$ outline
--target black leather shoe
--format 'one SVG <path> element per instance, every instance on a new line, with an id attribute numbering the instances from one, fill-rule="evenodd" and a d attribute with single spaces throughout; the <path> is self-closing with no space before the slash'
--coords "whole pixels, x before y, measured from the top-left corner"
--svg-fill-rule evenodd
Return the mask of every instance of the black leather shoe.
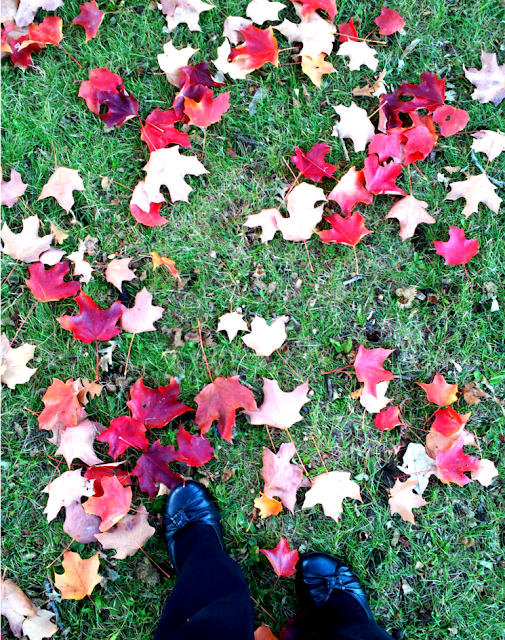
<path id="1" fill-rule="evenodd" d="M 175 556 L 175 541 L 185 527 L 192 524 L 210 526 L 216 535 L 222 549 L 225 550 L 222 534 L 221 519 L 219 511 L 210 494 L 202 484 L 191 480 L 186 480 L 173 488 L 167 499 L 163 518 L 164 532 L 170 559 L 177 573 L 179 572 Z"/>
<path id="2" fill-rule="evenodd" d="M 364 591 L 355 575 L 347 566 L 337 559 L 325 553 L 311 553 L 302 557 L 298 568 L 296 585 L 299 597 L 305 604 L 315 606 L 317 610 L 327 601 L 334 590 L 339 590 L 353 597 L 363 609 L 369 619 L 374 619 Z"/>

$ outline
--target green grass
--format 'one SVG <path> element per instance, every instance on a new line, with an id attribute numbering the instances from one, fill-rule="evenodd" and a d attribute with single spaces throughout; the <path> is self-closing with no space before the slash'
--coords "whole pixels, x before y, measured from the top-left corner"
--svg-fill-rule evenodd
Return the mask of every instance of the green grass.
<path id="1" fill-rule="evenodd" d="M 304 418 L 291 429 L 301 457 L 313 474 L 322 471 L 313 438 L 331 470 L 347 470 L 361 477 L 363 504 L 347 500 L 339 524 L 325 517 L 319 507 L 303 512 L 301 492 L 295 512 L 252 523 L 253 499 L 261 488 L 261 450 L 270 445 L 265 430 L 238 417 L 233 446 L 211 435 L 217 456 L 207 467 L 217 478 L 212 487 L 222 513 L 227 546 L 246 572 L 253 596 L 278 624 L 257 607 L 257 622 L 271 622 L 276 633 L 297 608 L 293 579 L 281 579 L 270 594 L 276 578 L 257 548 L 273 548 L 281 535 L 303 551 L 320 550 L 344 556 L 366 586 L 379 623 L 406 639 L 503 638 L 505 500 L 500 477 L 491 487 L 443 485 L 432 479 L 424 497 L 430 504 L 416 511 L 415 527 L 389 514 L 387 490 L 397 475 L 392 446 L 420 440 L 424 432 L 406 429 L 382 435 L 349 395 L 358 384 L 346 375 L 332 376 L 337 397 L 332 401 L 320 372 L 345 365 L 353 357 L 340 354 L 334 343 L 351 338 L 355 346 L 392 348 L 391 368 L 398 377 L 389 390 L 410 424 L 421 429 L 432 410 L 415 380 L 429 381 L 437 370 L 454 383 L 488 380 L 501 404 L 487 400 L 473 407 L 469 427 L 478 435 L 483 457 L 494 459 L 503 477 L 505 368 L 504 314 L 491 312 L 482 287 L 487 281 L 501 286 L 505 277 L 502 218 L 483 207 L 466 221 L 461 218 L 462 202 L 444 201 L 448 189 L 436 179 L 445 166 L 462 166 L 454 180 L 478 173 L 470 158 L 470 135 L 439 139 L 435 160 L 419 165 L 427 180 L 412 170 L 413 194 L 427 202 L 437 224 L 419 227 L 414 240 L 401 243 L 396 222 L 382 221 L 394 198 L 378 197 L 370 207 L 359 207 L 373 232 L 357 247 L 363 280 L 346 287 L 342 283 L 353 275 L 354 259 L 350 247 L 324 245 L 314 236 L 307 244 L 314 272 L 310 271 L 305 246 L 276 238 L 265 246 L 242 226 L 248 214 L 278 204 L 280 190 L 293 179 L 284 162 L 297 145 L 306 149 L 320 140 L 331 145 L 329 161 L 346 169 L 342 148 L 331 134 L 335 104 L 350 104 L 352 88 L 372 80 L 371 71 L 350 72 L 340 56 L 329 56 L 338 73 L 325 77 L 321 92 L 294 65 L 265 68 L 230 84 L 232 109 L 208 132 L 204 163 L 210 174 L 187 180 L 194 187 L 189 203 L 164 206 L 171 223 L 160 229 L 135 228 L 128 209 L 129 191 L 114 183 L 104 194 L 100 175 L 134 188 L 149 156 L 134 120 L 109 133 L 76 95 L 90 68 L 106 66 L 123 76 L 126 88 L 138 98 L 142 118 L 155 107 L 168 108 L 176 91 L 158 72 L 157 55 L 167 40 L 201 49 L 192 62 L 214 59 L 224 17 L 216 10 L 201 15 L 202 33 L 191 33 L 183 25 L 168 37 L 161 11 L 138 11 L 136 2 L 101 3 L 108 13 L 96 39 L 85 45 L 82 28 L 70 25 L 79 3 L 69 0 L 57 13 L 64 18 L 64 46 L 84 67 L 80 68 L 60 49 L 53 46 L 34 56 L 35 67 L 22 73 L 6 62 L 3 67 L 3 168 L 16 168 L 29 185 L 24 201 L 48 229 L 51 220 L 72 234 L 62 247 L 70 253 L 87 234 L 98 238 L 94 279 L 85 289 L 103 308 L 118 297 L 103 277 L 104 264 L 125 237 L 121 252 L 146 279 L 125 284 L 132 297 L 144 285 L 166 310 L 158 331 L 135 337 L 127 378 L 158 387 L 172 374 L 181 378 L 181 399 L 188 404 L 209 380 L 198 343 L 190 342 L 175 351 L 168 329 L 195 330 L 199 319 L 214 341 L 206 350 L 213 375 L 239 375 L 260 390 L 262 376 L 277 379 L 284 390 L 298 383 L 288 365 L 275 354 L 270 362 L 215 331 L 218 318 L 233 305 L 249 317 L 289 314 L 287 363 L 303 378 L 308 377 L 314 393 Z M 29 412 L 42 410 L 41 396 L 53 378 L 94 377 L 94 349 L 76 341 L 56 323 L 56 317 L 75 311 L 74 301 L 38 305 L 18 338 L 37 346 L 34 364 L 40 369 L 27 385 L 4 391 L 3 468 L 4 568 L 38 604 L 47 601 L 44 582 L 61 561 L 46 569 L 68 545 L 60 516 L 48 525 L 42 512 L 47 498 L 40 492 L 54 474 L 54 449 Z M 393 5 L 406 19 L 406 34 L 399 37 L 403 48 L 420 39 L 400 69 L 401 51 L 395 38 L 379 54 L 379 70 L 386 67 L 388 88 L 417 81 L 424 70 L 446 75 L 458 106 L 470 112 L 469 129 L 505 130 L 504 108 L 472 101 L 462 67 L 479 66 L 480 47 L 504 60 L 505 11 L 500 1 L 450 2 L 400 0 Z M 58 602 L 62 628 L 69 638 L 151 638 L 166 597 L 174 583 L 151 565 L 157 585 L 146 579 L 143 554 L 117 562 L 110 551 L 101 555 L 101 574 L 110 579 L 93 593 L 93 602 Z M 125 412 L 127 399 L 122 377 L 130 336 L 120 335 L 113 356 L 114 366 L 101 377 L 110 386 L 87 407 L 91 416 L 104 424 Z M 53 141 L 59 165 L 79 169 L 87 190 L 75 194 L 76 225 L 52 199 L 36 200 L 54 168 Z M 467 237 L 480 239 L 481 253 L 469 263 L 470 287 L 461 267 L 446 267 L 433 250 L 432 239 L 447 239 L 448 224 L 466 227 Z M 11 338 L 33 302 L 23 282 L 27 270 L 19 265 L 2 289 L 5 330 Z M 381 3 L 340 2 L 336 23 L 359 17 L 361 35 L 370 32 Z M 396 288 L 413 286 L 439 295 L 438 305 L 416 302 L 411 310 L 397 306 Z M 173 258 L 188 283 L 180 292 L 165 270 L 151 271 L 150 250 Z M 170 575 L 160 530 L 144 549 Z M 20 203 L 3 214 L 15 231 L 28 211 Z M 144 503 L 152 515 L 160 511 L 162 502 L 135 491 L 134 504 Z M 259 263 L 265 271 L 264 284 L 277 283 L 273 294 L 259 288 L 253 275 Z M 246 1 L 219 4 L 225 14 L 244 15 Z M 151 435 L 166 444 L 175 442 L 175 424 Z M 265 90 L 254 117 L 249 116 L 248 106 L 257 88 Z M 98 546 L 73 544 L 71 549 L 89 558 Z M 490 165 L 490 175 L 503 176 L 505 157 Z M 372 113 L 378 101 L 359 97 L 356 102 Z M 194 150 L 201 151 L 202 136 L 192 129 Z M 352 165 L 362 166 L 364 155 L 350 151 Z M 221 482 L 223 468 L 236 470 L 229 482 Z M 13 265 L 8 257 L 2 263 L 3 280 Z M 252 148 L 235 137 L 254 138 L 259 144 Z M 276 447 L 287 440 L 284 433 L 274 433 Z M 280 15 L 296 20 L 292 7 Z M 500 288 L 497 299 L 503 310 L 505 298 Z M 279 48 L 290 46 L 279 34 Z M 129 466 L 137 457 L 126 452 Z M 401 582 L 414 590 L 405 595 Z M 284 51 L 281 62 L 293 61 Z"/>

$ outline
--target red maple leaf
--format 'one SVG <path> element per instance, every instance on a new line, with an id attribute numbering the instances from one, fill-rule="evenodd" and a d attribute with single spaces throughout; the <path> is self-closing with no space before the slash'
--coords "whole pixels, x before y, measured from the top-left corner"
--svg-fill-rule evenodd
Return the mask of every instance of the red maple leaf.
<path id="1" fill-rule="evenodd" d="M 39 429 L 50 430 L 60 422 L 67 428 L 75 426 L 85 415 L 84 409 L 78 399 L 77 394 L 79 390 L 79 385 L 71 378 L 65 382 L 53 377 L 53 382 L 42 398 L 45 408 L 38 417 Z"/>
<path id="2" fill-rule="evenodd" d="M 139 420 L 126 416 L 122 416 L 112 420 L 109 428 L 103 431 L 95 440 L 109 443 L 109 448 L 108 455 L 114 459 L 123 454 L 125 450 L 131 446 L 136 447 L 143 450 L 147 450 L 149 443 L 145 435 L 146 429 L 143 423 Z"/>
<path id="3" fill-rule="evenodd" d="M 365 178 L 363 170 L 357 171 L 355 167 L 351 167 L 348 172 L 344 174 L 328 196 L 328 200 L 332 200 L 337 202 L 345 216 L 348 217 L 357 203 L 371 204 L 373 201 L 373 196 L 363 186 Z"/>
<path id="4" fill-rule="evenodd" d="M 446 265 L 463 265 L 468 263 L 479 251 L 479 241 L 476 239 L 466 240 L 464 230 L 451 225 L 449 232 L 449 241 L 445 242 L 441 241 L 434 241 L 435 250 L 438 255 L 444 257 Z"/>
<path id="5" fill-rule="evenodd" d="M 404 131 L 404 135 L 406 142 L 403 148 L 402 163 L 405 166 L 424 159 L 429 155 L 436 143 L 438 136 L 432 133 L 424 126 L 416 126 Z"/>
<path id="6" fill-rule="evenodd" d="M 258 69 L 268 62 L 271 62 L 274 66 L 278 66 L 278 46 L 276 38 L 274 37 L 272 27 L 263 30 L 251 25 L 240 31 L 245 41 L 232 50 L 229 57 L 229 61 L 241 60 L 242 69 L 247 70 L 253 70 Z"/>
<path id="7" fill-rule="evenodd" d="M 30 279 L 25 279 L 25 283 L 31 291 L 34 297 L 41 302 L 46 302 L 55 301 L 74 296 L 78 294 L 81 288 L 80 282 L 75 281 L 65 282 L 63 278 L 68 274 L 70 266 L 68 261 L 64 261 L 47 270 L 41 262 L 37 262 L 29 265 Z"/>
<path id="8" fill-rule="evenodd" d="M 384 131 L 393 128 L 402 128 L 404 124 L 399 115 L 405 103 L 404 101 L 400 99 L 400 95 L 398 91 L 391 94 L 384 94 L 379 97 L 380 111 L 380 115 L 379 130 Z M 382 125 L 382 124 L 384 124 L 384 129 Z"/>
<path id="9" fill-rule="evenodd" d="M 191 434 L 180 425 L 177 435 L 178 450 L 176 451 L 177 461 L 184 462 L 189 466 L 194 466 L 199 467 L 210 461 L 214 453 L 214 449 L 205 435 L 195 436 Z"/>
<path id="10" fill-rule="evenodd" d="M 267 557 L 275 572 L 279 577 L 283 576 L 288 577 L 296 573 L 296 568 L 299 558 L 298 550 L 290 550 L 288 540 L 281 537 L 277 546 L 273 549 L 269 550 L 263 549 L 258 550 Z"/>
<path id="11" fill-rule="evenodd" d="M 353 364 L 358 380 L 364 383 L 367 388 L 367 392 L 377 398 L 377 384 L 384 381 L 388 381 L 394 379 L 393 373 L 387 370 L 383 369 L 383 363 L 394 350 L 380 348 L 372 349 L 367 349 L 362 345 L 360 345 Z"/>
<path id="12" fill-rule="evenodd" d="M 402 112 L 408 112 L 423 108 L 432 113 L 436 110 L 436 108 L 443 105 L 445 101 L 445 79 L 439 79 L 435 73 L 429 72 L 424 72 L 421 76 L 421 83 L 417 85 L 413 84 L 405 83 L 400 86 L 397 93 L 403 96 L 413 96 L 413 100 L 403 103 Z"/>
<path id="13" fill-rule="evenodd" d="M 52 17 L 46 17 L 40 24 L 32 23 L 29 27 L 28 32 L 17 38 L 13 37 L 18 34 L 15 24 L 8 24 L 2 27 L 2 52 L 9 54 L 14 66 L 23 69 L 33 65 L 31 54 L 43 50 L 47 44 L 59 44 L 62 38 L 62 19 L 58 17 L 54 16 Z"/>
<path id="14" fill-rule="evenodd" d="M 73 19 L 72 23 L 82 26 L 85 31 L 85 41 L 87 42 L 96 36 L 103 19 L 105 13 L 99 9 L 96 0 L 92 0 L 81 5 L 80 4 L 81 13 Z"/>
<path id="15" fill-rule="evenodd" d="M 365 228 L 365 220 L 358 212 L 354 212 L 350 217 L 345 218 L 337 213 L 325 217 L 324 220 L 330 224 L 332 228 L 328 230 L 317 232 L 322 242 L 326 243 L 331 242 L 331 243 L 344 244 L 355 247 L 364 236 L 373 232 Z"/>
<path id="16" fill-rule="evenodd" d="M 150 205 L 149 211 L 145 211 L 137 205 L 130 202 L 129 207 L 132 216 L 139 222 L 149 227 L 162 226 L 168 223 L 168 219 L 161 216 L 159 212 L 163 203 L 149 203 Z"/>
<path id="17" fill-rule="evenodd" d="M 174 126 L 175 123 L 179 122 L 183 119 L 176 114 L 174 109 L 170 109 L 163 111 L 156 107 L 148 116 L 145 120 L 145 124 L 141 129 L 141 140 L 147 143 L 150 151 L 153 151 L 167 147 L 170 144 L 174 144 L 189 148 L 191 145 L 188 134 L 178 131 Z"/>
<path id="18" fill-rule="evenodd" d="M 339 41 L 341 43 L 351 40 L 352 41 L 358 41 L 358 34 L 353 22 L 353 18 L 351 18 L 348 23 L 341 23 L 338 25 Z"/>
<path id="19" fill-rule="evenodd" d="M 102 481 L 104 477 L 116 476 L 122 486 L 124 486 L 132 484 L 129 473 L 118 465 L 122 463 L 115 463 L 117 464 L 103 465 L 95 465 L 90 467 L 85 471 L 84 476 L 85 478 L 94 480 L 93 488 L 95 497 L 99 497 L 103 495 Z"/>
<path id="20" fill-rule="evenodd" d="M 470 120 L 470 116 L 465 110 L 456 108 L 449 105 L 442 105 L 435 110 L 433 114 L 433 121 L 440 126 L 440 132 L 442 136 L 447 137 L 452 135 L 464 129 Z"/>
<path id="21" fill-rule="evenodd" d="M 175 97 L 172 105 L 177 115 L 181 118 L 184 116 L 184 110 L 185 98 L 188 98 L 196 102 L 200 102 L 203 98 L 208 88 L 216 88 L 225 86 L 225 83 L 218 83 L 212 76 L 209 70 L 210 62 L 203 62 L 196 65 L 189 65 L 185 66 L 180 69 L 181 75 L 179 79 L 179 84 L 180 90 Z"/>
<path id="22" fill-rule="evenodd" d="M 402 171 L 402 167 L 398 164 L 392 162 L 384 166 L 379 165 L 377 154 L 370 154 L 365 160 L 365 165 L 364 172 L 366 189 L 374 195 L 386 194 L 395 195 L 406 195 L 404 191 L 396 185 L 396 180 Z"/>
<path id="23" fill-rule="evenodd" d="M 431 430 L 442 434 L 447 437 L 454 435 L 467 423 L 471 414 L 460 415 L 452 408 L 449 407 L 444 409 L 440 409 L 435 412 L 435 419 L 431 427 Z"/>
<path id="24" fill-rule="evenodd" d="M 196 101 L 188 97 L 184 98 L 184 113 L 190 123 L 204 129 L 208 126 L 221 120 L 222 116 L 230 107 L 229 98 L 230 92 L 217 95 L 214 99 L 212 89 L 205 89 L 200 100 Z"/>
<path id="25" fill-rule="evenodd" d="M 380 15 L 373 20 L 380 28 L 379 33 L 382 35 L 389 35 L 402 30 L 405 24 L 403 19 L 397 11 L 382 6 Z"/>
<path id="26" fill-rule="evenodd" d="M 153 389 L 145 386 L 142 379 L 137 380 L 134 385 L 130 387 L 130 400 L 126 403 L 132 413 L 132 417 L 144 423 L 147 429 L 161 428 L 177 417 L 188 411 L 194 411 L 190 407 L 178 401 L 178 396 L 180 391 L 180 387 L 175 378 L 171 377 L 169 385 Z"/>
<path id="27" fill-rule="evenodd" d="M 236 410 L 241 407 L 249 411 L 257 410 L 256 404 L 253 393 L 248 389 L 240 384 L 238 376 L 230 378 L 219 377 L 209 384 L 194 398 L 198 406 L 195 417 L 195 422 L 200 428 L 202 434 L 208 432 L 214 420 L 218 420 L 217 427 L 221 437 L 231 443 L 232 428 L 235 424 Z"/>
<path id="28" fill-rule="evenodd" d="M 87 295 L 81 292 L 75 299 L 80 311 L 79 315 L 71 316 L 66 315 L 56 319 L 62 328 L 73 332 L 74 338 L 80 340 L 88 345 L 95 340 L 107 341 L 122 332 L 115 326 L 122 314 L 121 302 L 117 301 L 113 303 L 109 309 L 103 310 Z"/>
<path id="29" fill-rule="evenodd" d="M 29 40 L 40 45 L 45 45 L 49 44 L 56 45 L 60 43 L 63 37 L 62 30 L 63 22 L 61 18 L 54 16 L 47 17 L 39 24 L 32 23 L 29 27 Z M 21 45 L 21 49 L 24 49 L 23 45 Z"/>
<path id="30" fill-rule="evenodd" d="M 337 12 L 336 5 L 336 0 L 292 0 L 293 3 L 297 4 L 300 2 L 303 4 L 301 14 L 304 19 L 311 14 L 318 10 L 322 10 L 327 12 L 332 22 L 335 17 Z"/>
<path id="31" fill-rule="evenodd" d="M 368 149 L 368 154 L 377 154 L 378 156 L 379 162 L 384 162 L 390 158 L 391 158 L 397 162 L 401 162 L 402 154 L 402 147 L 406 140 L 404 135 L 405 129 L 401 127 L 395 127 L 387 130 L 387 134 L 375 134 L 370 143 Z"/>
<path id="32" fill-rule="evenodd" d="M 443 376 L 437 372 L 434 377 L 433 382 L 428 384 L 426 383 L 416 382 L 417 385 L 424 389 L 427 395 L 428 401 L 436 404 L 440 407 L 452 404 L 457 401 L 458 384 L 448 384 Z"/>
<path id="33" fill-rule="evenodd" d="M 427 128 L 431 133 L 436 133 L 436 129 L 435 125 L 433 121 L 433 115 L 429 114 L 424 115 L 420 114 L 416 111 L 414 111 L 409 113 L 409 117 L 411 118 L 413 126 L 423 126 Z"/>
<path id="34" fill-rule="evenodd" d="M 140 489 L 149 494 L 151 498 L 154 498 L 157 492 L 156 481 L 165 484 L 168 488 L 172 488 L 184 478 L 174 472 L 168 467 L 168 463 L 177 460 L 177 455 L 173 446 L 163 446 L 159 440 L 151 446 L 147 452 L 142 454 L 131 474 L 138 477 Z"/>
<path id="35" fill-rule="evenodd" d="M 100 497 L 94 496 L 91 497 L 83 504 L 84 512 L 100 517 L 102 521 L 99 527 L 100 531 L 105 531 L 109 529 L 121 519 L 129 511 L 132 497 L 132 491 L 130 487 L 124 487 L 116 476 L 103 477 L 101 482 L 103 493 Z"/>
<path id="36" fill-rule="evenodd" d="M 111 73 L 108 68 L 97 68 L 90 71 L 89 76 L 89 80 L 81 83 L 78 96 L 84 99 L 89 109 L 98 116 L 106 123 L 108 127 L 118 126 L 118 128 L 127 120 L 137 115 L 138 111 L 138 102 L 132 95 L 127 93 L 123 85 L 123 80 L 119 75 Z M 105 114 L 100 114 L 100 109 L 102 105 L 108 106 L 108 110 Z"/>
<path id="37" fill-rule="evenodd" d="M 295 156 L 291 156 L 292 161 L 302 174 L 307 178 L 316 182 L 320 182 L 323 177 L 331 177 L 338 167 L 325 162 L 325 157 L 329 152 L 329 145 L 322 143 L 317 143 L 307 153 L 295 146 Z"/>
<path id="38" fill-rule="evenodd" d="M 446 484 L 452 482 L 462 487 L 471 482 L 470 478 L 464 475 L 465 472 L 472 471 L 477 471 L 479 468 L 479 459 L 464 453 L 463 448 L 465 441 L 465 437 L 460 437 L 451 448 L 444 451 L 438 450 L 436 455 L 437 475 L 441 482 Z"/>
<path id="39" fill-rule="evenodd" d="M 403 424 L 400 417 L 400 411 L 399 407 L 393 406 L 383 410 L 375 416 L 373 420 L 376 427 L 382 431 L 387 431 L 392 429 Z"/>

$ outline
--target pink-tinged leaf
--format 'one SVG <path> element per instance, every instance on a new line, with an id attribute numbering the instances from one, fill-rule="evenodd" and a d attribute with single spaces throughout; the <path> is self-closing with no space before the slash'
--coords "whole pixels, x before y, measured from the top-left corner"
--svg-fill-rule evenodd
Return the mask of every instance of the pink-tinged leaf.
<path id="1" fill-rule="evenodd" d="M 400 415 L 400 411 L 399 407 L 393 406 L 383 410 L 375 416 L 373 420 L 376 427 L 382 431 L 386 431 L 391 430 L 397 426 L 404 425 L 401 421 Z"/>
<path id="2" fill-rule="evenodd" d="M 82 26 L 85 31 L 85 41 L 87 42 L 96 36 L 103 19 L 105 12 L 99 9 L 96 0 L 92 0 L 81 5 L 80 4 L 81 13 L 73 19 L 72 23 Z"/>
<path id="3" fill-rule="evenodd" d="M 114 302 L 109 309 L 102 310 L 98 306 L 90 297 L 81 292 L 75 299 L 80 311 L 79 315 L 71 316 L 63 316 L 56 319 L 62 328 L 73 332 L 74 338 L 80 340 L 88 345 L 95 340 L 107 341 L 122 332 L 116 325 L 122 313 L 121 304 L 119 301 Z"/>
<path id="4" fill-rule="evenodd" d="M 102 432 L 96 439 L 100 442 L 107 442 L 109 445 L 108 455 L 115 460 L 121 455 L 131 446 L 143 450 L 147 450 L 149 443 L 145 435 L 146 429 L 143 422 L 127 416 L 122 416 L 112 420 L 109 428 Z"/>
<path id="5" fill-rule="evenodd" d="M 365 179 L 363 170 L 358 171 L 352 166 L 341 178 L 328 196 L 328 200 L 335 201 L 340 207 L 344 215 L 348 217 L 357 203 L 371 204 L 373 201 L 373 195 L 366 190 L 363 186 Z"/>
<path id="6" fill-rule="evenodd" d="M 212 459 L 214 451 L 206 435 L 195 436 L 191 434 L 180 425 L 177 435 L 178 450 L 176 451 L 177 461 L 184 462 L 189 466 L 194 466 L 198 467 L 203 466 Z"/>
<path id="7" fill-rule="evenodd" d="M 466 240 L 464 230 L 450 225 L 449 236 L 449 241 L 445 242 L 441 241 L 434 241 L 435 250 L 437 254 L 443 257 L 446 265 L 463 265 L 468 263 L 479 251 L 479 241 L 476 239 Z"/>
<path id="8" fill-rule="evenodd" d="M 434 147 L 438 138 L 436 134 L 431 133 L 425 126 L 417 126 L 404 131 L 404 136 L 407 141 L 403 148 L 402 163 L 405 166 L 421 160 L 427 157 Z"/>
<path id="9" fill-rule="evenodd" d="M 377 383 L 388 381 L 395 379 L 393 373 L 383 368 L 383 363 L 394 350 L 380 348 L 374 349 L 367 349 L 362 345 L 360 345 L 353 365 L 359 381 L 365 384 L 366 393 L 371 395 L 377 398 Z"/>
<path id="10" fill-rule="evenodd" d="M 141 129 L 141 138 L 148 146 L 150 151 L 165 148 L 170 144 L 174 144 L 189 148 L 191 145 L 188 134 L 180 132 L 175 128 L 174 124 L 182 120 L 172 108 L 162 112 L 157 106 L 147 117 L 144 125 Z"/>
<path id="11" fill-rule="evenodd" d="M 175 473 L 168 467 L 168 463 L 177 459 L 177 455 L 173 446 L 163 446 L 159 440 L 151 446 L 147 452 L 142 454 L 131 474 L 138 477 L 140 489 L 149 494 L 151 498 L 155 498 L 157 491 L 156 483 L 164 483 L 168 488 L 172 488 L 182 480 L 181 476 Z"/>
<path id="12" fill-rule="evenodd" d="M 137 221 L 149 227 L 162 226 L 168 223 L 168 219 L 167 219 L 158 214 L 164 201 L 156 202 L 150 202 L 149 198 L 145 190 L 145 182 L 141 181 L 137 185 L 133 192 L 129 207 L 132 215 Z"/>
<path id="13" fill-rule="evenodd" d="M 335 17 L 337 12 L 336 5 L 336 0 L 300 0 L 302 4 L 301 14 L 303 18 L 307 19 L 309 16 L 319 10 L 325 11 L 329 16 L 332 22 Z M 299 0 L 292 0 L 292 1 L 298 7 Z"/>
<path id="14" fill-rule="evenodd" d="M 358 34 L 353 22 L 353 18 L 351 18 L 348 23 L 340 23 L 338 26 L 339 42 L 342 43 L 346 42 L 349 40 L 354 41 L 358 41 Z"/>
<path id="15" fill-rule="evenodd" d="M 444 451 L 439 450 L 436 455 L 437 475 L 441 482 L 447 484 L 452 482 L 462 487 L 471 482 L 470 478 L 463 474 L 470 471 L 476 472 L 479 468 L 479 459 L 464 453 L 463 448 L 465 441 L 464 437 L 460 437 L 452 447 Z"/>
<path id="16" fill-rule="evenodd" d="M 455 134 L 464 129 L 470 120 L 470 116 L 465 110 L 459 109 L 449 105 L 444 105 L 437 108 L 433 114 L 433 121 L 440 126 L 440 132 L 442 136 L 447 137 Z"/>
<path id="17" fill-rule="evenodd" d="M 288 540 L 281 537 L 278 545 L 273 549 L 269 550 L 263 549 L 258 550 L 267 557 L 275 572 L 279 577 L 283 576 L 288 577 L 292 575 L 296 572 L 296 568 L 299 558 L 298 550 L 290 550 Z"/>
<path id="18" fill-rule="evenodd" d="M 380 28 L 379 33 L 382 35 L 391 35 L 396 32 L 400 31 L 404 28 L 405 22 L 398 12 L 395 10 L 382 7 L 380 15 L 373 20 Z"/>
<path id="19" fill-rule="evenodd" d="M 398 164 L 392 162 L 384 166 L 379 165 L 377 154 L 371 154 L 365 160 L 365 166 L 364 170 L 365 180 L 365 185 L 367 190 L 375 195 L 385 194 L 396 195 L 406 195 L 404 191 L 396 185 L 396 180 L 402 172 L 402 167 Z"/>
<path id="20" fill-rule="evenodd" d="M 377 154 L 378 156 L 379 162 L 384 162 L 390 158 L 392 158 L 395 162 L 400 163 L 402 158 L 402 150 L 406 139 L 404 135 L 405 129 L 401 127 L 389 128 L 386 134 L 375 134 L 369 145 L 368 152 L 370 154 Z"/>
<path id="21" fill-rule="evenodd" d="M 65 282 L 64 277 L 69 273 L 69 261 L 64 261 L 51 268 L 46 270 L 41 262 L 37 262 L 29 265 L 30 278 L 25 280 L 26 286 L 31 290 L 34 297 L 38 300 L 42 302 L 58 301 L 64 298 L 75 296 L 79 293 L 81 287 L 80 283 L 75 281 Z"/>
<path id="22" fill-rule="evenodd" d="M 331 177 L 338 167 L 325 162 L 325 156 L 330 152 L 329 145 L 322 143 L 316 143 L 307 153 L 295 146 L 296 155 L 291 157 L 292 161 L 302 174 L 307 178 L 316 182 L 320 182 L 323 177 Z"/>
<path id="23" fill-rule="evenodd" d="M 440 409 L 435 412 L 435 419 L 430 429 L 439 433 L 446 437 L 449 437 L 459 432 L 468 421 L 471 415 L 471 413 L 460 415 L 453 409 L 449 407 L 444 409 Z"/>
<path id="24" fill-rule="evenodd" d="M 331 243 L 344 244 L 355 247 L 364 236 L 373 232 L 365 228 L 365 220 L 359 213 L 355 212 L 349 217 L 345 218 L 336 213 L 330 216 L 325 217 L 324 220 L 330 224 L 332 228 L 329 230 L 324 230 L 318 233 L 318 234 L 323 243 Z"/>
<path id="25" fill-rule="evenodd" d="M 178 396 L 180 391 L 180 387 L 175 378 L 171 377 L 169 385 L 153 389 L 145 386 L 142 379 L 137 380 L 134 385 L 130 388 L 130 400 L 126 403 L 132 413 L 132 417 L 144 423 L 147 429 L 160 428 L 164 427 L 172 420 L 188 411 L 194 411 L 190 407 L 178 401 Z"/>

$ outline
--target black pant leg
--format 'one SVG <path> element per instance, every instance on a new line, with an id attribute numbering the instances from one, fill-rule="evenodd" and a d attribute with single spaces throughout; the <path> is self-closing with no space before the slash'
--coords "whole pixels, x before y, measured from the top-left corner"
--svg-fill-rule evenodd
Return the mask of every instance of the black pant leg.
<path id="1" fill-rule="evenodd" d="M 200 544 L 193 549 L 185 561 L 166 605 L 153 640 L 253 640 L 254 632 L 254 612 L 251 601 L 249 589 L 242 571 L 237 563 L 214 544 Z"/>
<path id="2" fill-rule="evenodd" d="M 335 591 L 328 600 L 315 614 L 316 622 L 315 626 L 317 630 L 316 637 L 320 640 L 393 640 L 392 636 L 382 629 L 375 620 L 370 620 L 361 607 L 353 597 L 342 592 Z"/>

